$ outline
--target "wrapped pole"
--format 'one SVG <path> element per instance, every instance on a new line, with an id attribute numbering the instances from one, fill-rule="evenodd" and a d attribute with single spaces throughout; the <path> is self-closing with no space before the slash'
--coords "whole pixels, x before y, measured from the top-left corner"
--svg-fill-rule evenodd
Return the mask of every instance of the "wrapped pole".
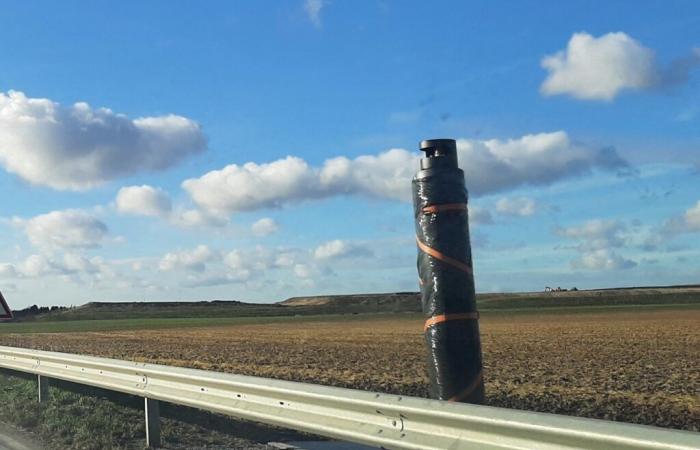
<path id="1" fill-rule="evenodd" d="M 418 268 L 423 312 L 427 318 L 424 329 L 428 353 L 428 367 L 431 383 L 431 393 L 435 398 L 452 401 L 474 403 L 483 403 L 484 395 L 481 349 L 469 234 L 467 204 L 468 196 L 465 186 L 464 173 L 458 166 L 456 141 L 451 138 L 421 141 L 420 148 L 425 154 L 420 163 L 420 169 L 413 179 L 413 194 L 417 244 L 418 248 Z"/>

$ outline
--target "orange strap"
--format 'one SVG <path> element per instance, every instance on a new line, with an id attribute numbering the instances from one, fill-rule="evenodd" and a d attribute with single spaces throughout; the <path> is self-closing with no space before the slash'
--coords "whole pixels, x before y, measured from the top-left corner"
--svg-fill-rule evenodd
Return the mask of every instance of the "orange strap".
<path id="1" fill-rule="evenodd" d="M 444 211 L 467 211 L 467 203 L 452 203 L 448 204 L 435 205 L 427 206 L 422 209 L 423 212 L 427 214 L 432 213 L 436 213 Z"/>
<path id="2" fill-rule="evenodd" d="M 432 248 L 420 241 L 420 239 L 416 236 L 417 244 L 420 250 L 429 255 L 441 261 L 469 274 L 472 274 L 472 268 L 468 265 L 460 261 L 450 257 Z"/>
<path id="3" fill-rule="evenodd" d="M 470 385 L 458 394 L 448 399 L 448 402 L 457 402 L 462 400 L 466 398 L 477 389 L 482 382 L 483 376 L 483 371 L 480 371 Z"/>
<path id="4" fill-rule="evenodd" d="M 431 317 L 426 321 L 424 327 L 425 332 L 430 326 L 438 324 L 443 322 L 455 320 L 468 320 L 472 319 L 477 320 L 479 316 L 478 312 L 470 312 L 466 313 L 446 314 Z"/>

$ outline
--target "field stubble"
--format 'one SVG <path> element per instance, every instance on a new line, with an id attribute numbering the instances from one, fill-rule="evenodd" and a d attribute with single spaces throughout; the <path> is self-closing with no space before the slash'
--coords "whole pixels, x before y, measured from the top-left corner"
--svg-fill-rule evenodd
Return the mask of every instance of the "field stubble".
<path id="1" fill-rule="evenodd" d="M 488 405 L 597 418 L 700 431 L 700 310 L 571 314 L 487 316 L 480 320 Z M 398 315 L 393 319 L 369 317 L 365 320 L 237 325 L 201 328 L 47 334 L 0 335 L 0 344 L 148 362 L 417 396 L 429 396 L 421 320 L 416 315 Z"/>

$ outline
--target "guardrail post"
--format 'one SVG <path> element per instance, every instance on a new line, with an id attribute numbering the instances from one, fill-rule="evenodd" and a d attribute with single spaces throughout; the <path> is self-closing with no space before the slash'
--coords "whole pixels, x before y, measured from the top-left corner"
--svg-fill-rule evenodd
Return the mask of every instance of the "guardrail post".
<path id="1" fill-rule="evenodd" d="M 420 148 L 426 154 L 420 161 L 420 168 L 413 180 L 413 193 L 417 244 L 418 248 L 418 267 L 422 306 L 425 317 L 424 333 L 428 351 L 428 369 L 431 381 L 432 396 L 442 400 L 472 403 L 484 403 L 484 386 L 482 376 L 482 359 L 469 233 L 467 207 L 468 195 L 465 186 L 464 172 L 459 168 L 456 141 L 450 138 L 421 141 Z"/>
<path id="2" fill-rule="evenodd" d="M 38 401 L 40 404 L 48 402 L 49 397 L 49 378 L 41 375 L 37 375 L 38 385 Z"/>
<path id="3" fill-rule="evenodd" d="M 161 432 L 160 425 L 159 404 L 158 400 L 145 398 L 145 417 L 146 439 L 147 448 L 159 448 L 161 445 Z"/>

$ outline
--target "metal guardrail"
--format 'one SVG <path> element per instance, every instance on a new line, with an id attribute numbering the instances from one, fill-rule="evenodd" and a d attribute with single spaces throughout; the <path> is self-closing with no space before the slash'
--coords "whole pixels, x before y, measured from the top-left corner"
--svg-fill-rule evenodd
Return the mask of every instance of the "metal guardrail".
<path id="1" fill-rule="evenodd" d="M 46 378 L 58 379 L 139 396 L 146 398 L 146 417 L 151 446 L 158 446 L 159 433 L 157 409 L 158 400 L 339 439 L 392 449 L 568 449 L 577 448 L 615 450 L 650 449 L 666 449 L 687 450 L 700 448 L 700 433 L 483 406 L 472 405 L 338 388 L 198 370 L 77 355 L 0 346 L 0 367 L 39 375 L 40 391 L 47 388 Z"/>

